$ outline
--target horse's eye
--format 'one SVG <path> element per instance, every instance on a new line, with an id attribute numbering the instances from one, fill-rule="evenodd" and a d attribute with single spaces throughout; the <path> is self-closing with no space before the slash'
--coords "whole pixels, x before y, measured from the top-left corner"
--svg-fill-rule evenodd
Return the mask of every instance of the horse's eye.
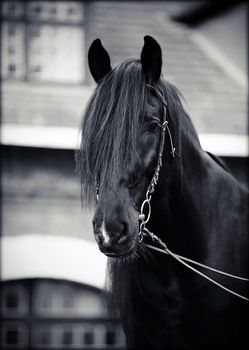
<path id="1" fill-rule="evenodd" d="M 157 128 L 159 125 L 156 121 L 154 121 L 150 123 L 148 127 L 148 131 L 150 132 L 154 132 Z"/>

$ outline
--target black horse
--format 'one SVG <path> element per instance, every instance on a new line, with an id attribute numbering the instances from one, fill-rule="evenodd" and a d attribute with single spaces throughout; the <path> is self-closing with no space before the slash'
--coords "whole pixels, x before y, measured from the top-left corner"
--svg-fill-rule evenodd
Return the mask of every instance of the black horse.
<path id="1" fill-rule="evenodd" d="M 175 256 L 151 249 L 148 245 L 162 248 L 157 239 L 152 240 L 152 232 L 173 252 L 215 268 L 240 276 L 248 277 L 248 242 L 247 219 L 248 193 L 221 163 L 202 149 L 194 126 L 182 106 L 179 91 L 161 77 L 162 56 L 159 44 L 151 36 L 145 36 L 140 60 L 130 58 L 112 69 L 109 56 L 98 38 L 93 42 L 89 50 L 89 67 L 97 86 L 86 109 L 82 127 L 82 138 L 80 150 L 77 154 L 77 162 L 81 178 L 83 203 L 96 206 L 93 222 L 94 234 L 100 250 L 109 257 L 108 279 L 113 299 L 118 307 L 129 348 L 167 349 L 230 348 L 238 349 L 248 344 L 248 301 L 221 288 L 186 267 Z M 197 267 L 214 280 L 248 298 L 248 283 Z"/>

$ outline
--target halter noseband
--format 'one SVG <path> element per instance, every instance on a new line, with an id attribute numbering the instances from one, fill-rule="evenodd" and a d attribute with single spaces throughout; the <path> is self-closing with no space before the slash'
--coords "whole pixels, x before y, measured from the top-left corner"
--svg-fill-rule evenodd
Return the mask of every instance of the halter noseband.
<path id="1" fill-rule="evenodd" d="M 168 124 L 167 115 L 167 102 L 162 94 L 159 90 L 149 84 L 145 84 L 149 87 L 155 92 L 157 98 L 162 102 L 163 106 L 163 118 L 161 126 L 160 124 L 161 130 L 160 140 L 159 153 L 157 163 L 152 179 L 147 189 L 146 193 L 146 197 L 141 206 L 139 218 L 139 221 L 141 221 L 139 228 L 139 242 L 141 243 L 143 239 L 143 234 L 148 233 L 148 229 L 146 227 L 146 223 L 149 221 L 151 213 L 151 207 L 150 202 L 156 185 L 157 185 L 162 164 L 163 153 L 165 141 L 165 134 L 166 129 L 169 137 L 172 157 L 174 158 L 176 153 L 171 134 Z M 147 217 L 144 212 L 146 205 L 148 210 Z"/>

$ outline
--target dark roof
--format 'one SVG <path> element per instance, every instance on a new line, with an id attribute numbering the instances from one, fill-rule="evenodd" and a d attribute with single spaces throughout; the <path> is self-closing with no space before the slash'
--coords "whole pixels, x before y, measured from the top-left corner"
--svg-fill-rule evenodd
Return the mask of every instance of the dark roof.
<path id="1" fill-rule="evenodd" d="M 204 0 L 206 1 L 201 1 L 175 2 L 175 5 L 173 5 L 169 12 L 171 14 L 171 18 L 175 21 L 181 22 L 186 24 L 190 26 L 194 26 L 219 15 L 229 10 L 240 3 L 245 2 L 240 0 L 224 0 L 210 1 Z"/>

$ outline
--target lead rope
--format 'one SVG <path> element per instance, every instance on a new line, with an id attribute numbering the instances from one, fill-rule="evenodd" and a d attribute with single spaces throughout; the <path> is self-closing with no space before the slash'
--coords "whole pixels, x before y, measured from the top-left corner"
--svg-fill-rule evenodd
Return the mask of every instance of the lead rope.
<path id="1" fill-rule="evenodd" d="M 197 265 L 228 277 L 245 281 L 249 282 L 248 278 L 241 277 L 221 271 L 203 264 L 196 261 L 177 254 L 171 251 L 163 241 L 153 233 L 149 231 L 146 227 L 151 215 L 151 207 L 150 203 L 154 190 L 159 178 L 160 171 L 162 164 L 162 157 L 165 140 L 165 131 L 167 131 L 170 140 L 171 154 L 174 158 L 176 153 L 171 134 L 168 124 L 167 117 L 167 102 L 164 98 L 163 95 L 152 86 L 148 84 L 147 85 L 155 91 L 156 95 L 159 97 L 163 104 L 164 111 L 163 116 L 163 122 L 161 126 L 161 138 L 160 143 L 158 160 L 154 175 L 147 189 L 146 193 L 146 197 L 141 206 L 139 218 L 139 221 L 141 221 L 139 228 L 139 242 L 142 243 L 144 235 L 148 235 L 152 240 L 152 241 L 156 240 L 157 242 L 163 249 L 153 246 L 149 244 L 144 244 L 149 248 L 160 252 L 169 255 L 186 267 L 198 274 L 212 283 L 224 290 L 244 300 L 249 301 L 249 298 L 237 293 L 214 280 L 190 265 L 186 261 L 193 264 Z M 144 211 L 147 205 L 147 218 Z"/>
<path id="2" fill-rule="evenodd" d="M 150 203 L 151 197 L 147 198 L 147 191 L 145 200 L 142 204 L 140 213 L 139 217 L 143 219 L 139 229 L 143 231 L 142 236 L 139 236 L 139 242 L 141 243 L 144 235 L 148 235 L 154 243 L 155 240 L 163 249 L 153 246 L 149 244 L 144 244 L 149 248 L 171 256 L 176 260 L 191 270 L 195 272 L 204 278 L 208 280 L 222 289 L 244 300 L 249 301 L 247 297 L 241 295 L 219 283 L 214 280 L 185 262 L 186 261 L 193 264 L 197 265 L 210 270 L 217 273 L 227 276 L 231 278 L 238 279 L 244 281 L 249 281 L 249 279 L 228 273 L 222 271 L 208 266 L 204 264 L 200 263 L 196 261 L 177 254 L 171 251 L 163 241 L 157 236 L 146 228 L 146 225 L 150 218 L 151 214 L 151 207 Z M 148 209 L 147 218 L 144 213 L 144 208 L 146 202 Z"/>
<path id="3" fill-rule="evenodd" d="M 191 263 L 205 268 L 213 271 L 220 274 L 225 275 L 232 278 L 241 280 L 249 282 L 249 279 L 230 274 L 210 267 L 208 266 L 195 261 L 195 260 L 190 259 L 174 253 L 167 247 L 165 243 L 160 240 L 157 236 L 146 229 L 146 234 L 148 234 L 153 240 L 156 239 L 159 244 L 164 248 L 162 249 L 153 246 L 149 244 L 144 244 L 149 248 L 171 256 L 176 260 L 188 268 L 219 287 L 224 290 L 238 297 L 247 301 L 249 301 L 249 298 L 246 297 L 226 287 L 220 283 L 217 282 L 203 273 L 198 270 L 187 263 L 184 261 L 187 261 Z"/>

